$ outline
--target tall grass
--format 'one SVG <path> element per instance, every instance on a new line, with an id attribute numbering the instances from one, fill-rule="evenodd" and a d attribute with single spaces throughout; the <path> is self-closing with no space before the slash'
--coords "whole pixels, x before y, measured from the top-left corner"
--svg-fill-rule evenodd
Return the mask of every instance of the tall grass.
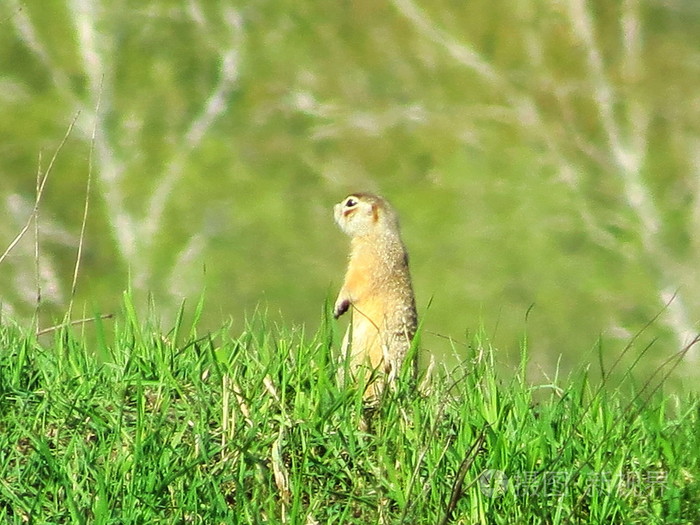
<path id="1" fill-rule="evenodd" d="M 182 309 L 172 329 L 163 332 L 151 315 L 137 314 L 127 294 L 122 311 L 109 326 L 98 320 L 90 338 L 72 326 L 58 329 L 48 341 L 6 322 L 0 326 L 0 522 L 5 523 L 556 523 L 696 523 L 700 520 L 700 406 L 696 395 L 663 395 L 661 390 L 642 396 L 590 384 L 585 370 L 547 385 L 531 385 L 526 378 L 527 351 L 518 372 L 505 382 L 494 370 L 494 349 L 476 337 L 458 369 L 435 378 L 425 392 L 415 392 L 406 380 L 371 411 L 364 407 L 360 388 L 337 386 L 332 324 L 327 322 L 317 334 L 305 334 L 303 329 L 270 326 L 264 315 L 257 315 L 237 337 L 225 327 L 215 333 L 198 333 L 201 303 L 187 323 Z"/>

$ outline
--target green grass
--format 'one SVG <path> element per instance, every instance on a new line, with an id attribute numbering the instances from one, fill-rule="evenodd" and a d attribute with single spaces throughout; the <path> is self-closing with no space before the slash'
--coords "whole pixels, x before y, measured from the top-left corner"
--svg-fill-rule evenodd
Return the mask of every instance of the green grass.
<path id="1" fill-rule="evenodd" d="M 214 334 L 197 333 L 200 304 L 190 326 L 180 314 L 173 329 L 164 333 L 153 320 L 139 318 L 128 298 L 117 319 L 97 324 L 93 336 L 76 335 L 77 329 L 55 331 L 53 340 L 39 339 L 14 325 L 0 325 L 0 523 L 8 523 L 476 523 L 697 523 L 700 519 L 700 406 L 696 395 L 663 395 L 656 382 L 629 388 L 591 385 L 584 371 L 546 385 L 530 385 L 526 378 L 527 353 L 523 352 L 522 368 L 505 381 L 494 371 L 495 350 L 477 338 L 470 344 L 463 365 L 432 383 L 429 393 L 415 393 L 407 384 L 387 394 L 373 414 L 363 408 L 360 391 L 336 386 L 332 323 L 311 337 L 299 328 L 270 327 L 261 314 L 237 337 L 225 328 Z"/>

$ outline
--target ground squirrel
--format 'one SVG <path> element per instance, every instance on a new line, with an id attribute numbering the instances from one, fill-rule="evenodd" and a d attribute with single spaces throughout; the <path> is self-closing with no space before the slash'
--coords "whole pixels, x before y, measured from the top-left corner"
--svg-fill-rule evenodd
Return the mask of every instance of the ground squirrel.
<path id="1" fill-rule="evenodd" d="M 334 308 L 334 315 L 336 319 L 352 307 L 352 320 L 345 335 L 342 347 L 342 354 L 349 364 L 350 371 L 356 379 L 362 368 L 387 373 L 386 381 L 390 382 L 395 378 L 405 358 L 416 330 L 417 318 L 414 295 L 409 270 L 407 252 L 400 236 L 397 214 L 384 198 L 368 193 L 353 193 L 334 206 L 335 219 L 341 230 L 351 237 L 351 250 L 345 279 Z M 372 389 L 368 388 L 365 394 L 366 398 L 379 393 L 384 381 L 380 374 Z"/>

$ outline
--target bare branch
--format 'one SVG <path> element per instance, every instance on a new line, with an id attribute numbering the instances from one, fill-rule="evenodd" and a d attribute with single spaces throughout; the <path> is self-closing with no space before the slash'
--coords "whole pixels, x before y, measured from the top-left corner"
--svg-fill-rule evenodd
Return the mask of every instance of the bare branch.
<path id="1" fill-rule="evenodd" d="M 658 297 L 662 303 L 668 302 L 670 290 L 676 286 L 668 284 L 678 281 L 673 275 L 668 257 L 656 238 L 662 223 L 661 215 L 648 188 L 644 184 L 641 173 L 646 154 L 649 116 L 645 109 L 631 100 L 627 102 L 629 136 L 625 137 L 617 122 L 613 107 L 614 102 L 613 88 L 606 75 L 603 57 L 597 45 L 591 15 L 586 6 L 585 0 L 572 0 L 568 3 L 570 23 L 576 35 L 586 51 L 589 77 L 593 79 L 595 100 L 600 120 L 606 136 L 611 155 L 615 162 L 615 173 L 621 178 L 624 196 L 628 205 L 635 214 L 640 224 L 639 234 L 644 250 L 660 274 Z M 641 24 L 636 0 L 625 0 L 623 7 L 622 32 L 624 41 L 624 71 L 629 76 L 637 76 L 641 67 Z M 679 343 L 683 345 L 693 330 L 679 290 L 669 307 L 669 315 L 664 319 L 667 326 L 673 330 Z"/>
<path id="2" fill-rule="evenodd" d="M 241 41 L 242 21 L 239 13 L 231 9 L 225 13 L 224 19 L 228 22 L 234 46 L 224 51 L 220 57 L 221 74 L 218 82 L 207 99 L 202 111 L 191 123 L 184 137 L 182 147 L 171 161 L 164 176 L 159 182 L 150 199 L 147 213 L 143 220 L 142 230 L 146 244 L 150 243 L 161 227 L 162 219 L 167 203 L 172 194 L 172 190 L 182 176 L 183 168 L 187 158 L 201 143 L 206 134 L 219 117 L 226 111 L 228 97 L 239 79 L 239 60 Z"/>
<path id="3" fill-rule="evenodd" d="M 504 81 L 495 69 L 474 50 L 457 41 L 448 33 L 444 31 L 431 21 L 429 16 L 423 11 L 411 0 L 392 0 L 393 5 L 397 8 L 399 12 L 409 20 L 419 32 L 444 49 L 461 64 L 473 71 L 480 77 L 492 85 L 503 85 Z"/>
<path id="4" fill-rule="evenodd" d="M 639 11 L 639 0 L 624 0 L 623 5 L 623 13 L 621 19 L 621 31 L 623 55 L 622 72 L 626 82 L 630 87 L 640 79 L 644 66 L 642 56 L 643 47 L 642 38 L 642 24 Z M 650 116 L 648 111 L 639 100 L 636 100 L 631 89 L 626 89 L 627 131 L 631 148 L 637 154 L 640 167 L 644 164 L 648 148 L 648 133 Z"/>
<path id="5" fill-rule="evenodd" d="M 126 167 L 119 159 L 109 141 L 109 136 L 106 130 L 103 115 L 108 112 L 110 105 L 109 96 L 112 92 L 108 81 L 111 77 L 109 64 L 104 59 L 112 54 L 103 49 L 108 40 L 106 35 L 96 35 L 96 10 L 95 3 L 88 0 L 70 0 L 71 7 L 69 11 L 76 31 L 79 51 L 82 56 L 83 67 L 91 88 L 90 94 L 92 99 L 81 103 L 86 117 L 82 130 L 85 137 L 92 137 L 94 132 L 93 148 L 97 166 L 96 173 L 103 191 L 101 192 L 116 246 L 123 260 L 135 268 L 139 268 L 141 256 L 138 247 L 138 238 L 136 221 L 127 210 L 121 184 Z M 92 114 L 98 100 L 105 109 L 97 114 Z M 102 44 L 102 49 L 97 44 L 98 40 Z"/>
<path id="6" fill-rule="evenodd" d="M 688 315 L 687 310 L 677 290 L 667 288 L 659 291 L 659 297 L 661 301 L 665 301 L 667 305 L 667 315 L 664 320 L 674 331 L 681 347 L 688 346 L 687 356 L 690 361 L 697 362 L 698 354 L 698 350 L 691 342 L 697 337 L 698 331 L 688 320 Z"/>
<path id="7" fill-rule="evenodd" d="M 541 137 L 548 148 L 554 145 L 553 139 L 549 134 L 546 126 L 534 99 L 516 88 L 478 53 L 472 48 L 456 39 L 431 21 L 430 17 L 411 0 L 391 0 L 396 9 L 411 22 L 417 32 L 443 49 L 455 60 L 473 72 L 492 89 L 502 94 L 514 110 L 514 124 L 529 133 Z"/>
<path id="8" fill-rule="evenodd" d="M 645 155 L 643 151 L 630 149 L 616 121 L 613 107 L 615 99 L 612 87 L 606 76 L 603 58 L 596 42 L 591 15 L 586 6 L 585 0 L 572 0 L 568 3 L 570 20 L 573 29 L 585 49 L 589 75 L 594 85 L 593 95 L 612 156 L 616 165 L 616 171 L 621 175 L 624 186 L 624 195 L 629 205 L 635 212 L 641 223 L 641 238 L 650 251 L 654 235 L 659 231 L 660 225 L 659 213 L 641 179 L 641 164 Z M 631 10 L 627 8 L 626 15 L 628 20 L 625 26 L 630 32 L 635 26 L 634 17 Z M 643 137 L 645 133 L 644 119 L 639 115 L 635 115 Z M 640 138 L 636 142 L 638 147 L 644 146 L 646 141 Z M 627 52 L 633 53 L 636 47 L 632 45 Z"/>
<path id="9" fill-rule="evenodd" d="M 630 155 L 624 146 L 620 131 L 616 123 L 613 108 L 614 98 L 613 91 L 606 77 L 602 54 L 598 48 L 596 42 L 591 15 L 587 9 L 585 0 L 572 0 L 567 3 L 569 10 L 569 19 L 575 34 L 583 44 L 586 55 L 589 75 L 594 85 L 593 97 L 596 102 L 602 126 L 605 131 L 611 150 L 618 165 L 626 171 L 635 171 L 638 167 L 633 156 Z"/>
<path id="10" fill-rule="evenodd" d="M 195 262 L 201 254 L 206 244 L 206 238 L 200 234 L 194 234 L 183 249 L 179 252 L 173 264 L 167 280 L 169 284 L 168 289 L 171 295 L 182 298 L 201 290 L 201 279 L 183 278 L 187 269 L 192 267 Z"/>
<path id="11" fill-rule="evenodd" d="M 77 35 L 83 63 L 83 67 L 90 83 L 90 93 L 94 96 L 101 92 L 101 88 L 104 65 L 103 59 L 104 55 L 98 47 L 98 42 L 105 43 L 105 35 L 97 35 L 95 30 L 96 10 L 100 2 L 96 2 L 87 0 L 70 0 L 70 6 L 69 10 L 73 18 L 73 22 Z"/>
<path id="12" fill-rule="evenodd" d="M 17 0 L 7 0 L 11 3 L 14 14 L 10 17 L 20 40 L 24 43 L 43 65 L 50 74 L 54 84 L 61 91 L 63 95 L 74 101 L 76 97 L 73 94 L 69 78 L 65 73 L 65 69 L 55 66 L 47 48 L 40 39 L 31 19 L 26 13 L 26 9 L 22 9 L 21 3 Z"/>

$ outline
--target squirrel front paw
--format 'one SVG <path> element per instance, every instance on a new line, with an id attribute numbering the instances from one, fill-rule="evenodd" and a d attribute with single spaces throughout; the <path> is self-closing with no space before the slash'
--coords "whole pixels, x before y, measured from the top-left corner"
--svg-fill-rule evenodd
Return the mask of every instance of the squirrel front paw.
<path id="1" fill-rule="evenodd" d="M 338 299 L 335 305 L 334 310 L 334 318 L 337 319 L 346 312 L 347 312 L 350 306 L 350 299 Z"/>

